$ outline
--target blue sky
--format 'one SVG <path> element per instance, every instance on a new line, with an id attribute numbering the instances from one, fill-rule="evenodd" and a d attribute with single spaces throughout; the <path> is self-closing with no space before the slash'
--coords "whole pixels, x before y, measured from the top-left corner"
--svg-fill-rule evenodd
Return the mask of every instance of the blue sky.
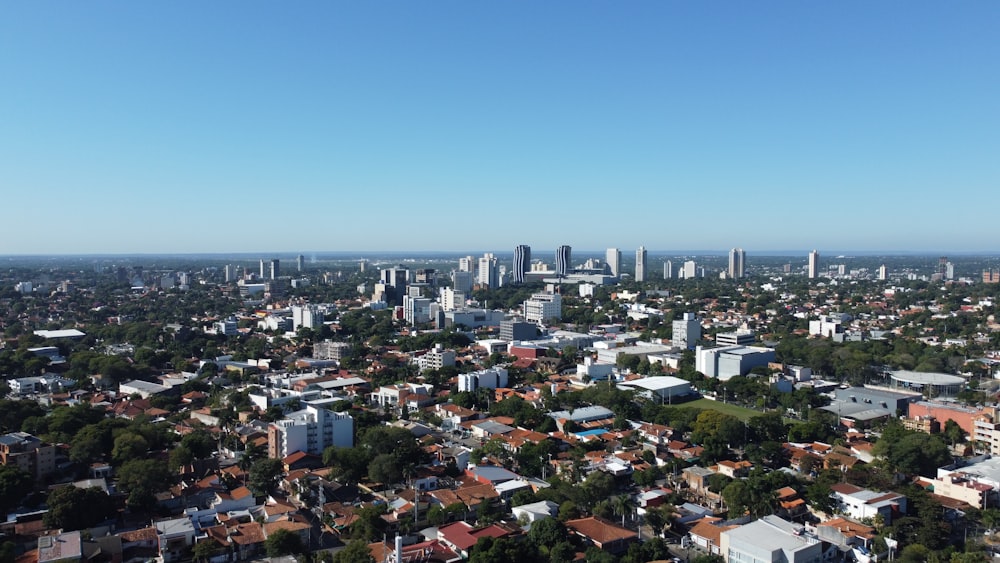
<path id="1" fill-rule="evenodd" d="M 681 1 L 589 2 L 264 2 L 223 0 L 210 2 L 25 2 L 0 5 L 0 182 L 3 186 L 0 254 L 430 250 L 508 250 L 520 242 L 537 247 L 684 249 L 819 249 L 998 252 L 995 214 L 1000 192 L 1000 2 L 701 2 Z"/>

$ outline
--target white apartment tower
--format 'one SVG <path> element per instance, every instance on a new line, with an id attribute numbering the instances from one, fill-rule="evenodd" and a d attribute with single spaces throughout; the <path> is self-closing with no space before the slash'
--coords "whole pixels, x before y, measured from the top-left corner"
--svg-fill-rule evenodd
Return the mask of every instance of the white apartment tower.
<path id="1" fill-rule="evenodd" d="M 498 261 L 492 253 L 486 253 L 483 257 L 478 260 L 477 281 L 480 285 L 495 288 L 499 286 L 499 272 Z"/>
<path id="2" fill-rule="evenodd" d="M 878 272 L 878 280 L 880 280 L 884 281 L 888 279 L 887 272 L 887 267 L 884 263 L 879 267 Z"/>
<path id="3" fill-rule="evenodd" d="M 557 293 L 535 293 L 532 297 L 525 301 L 523 305 L 525 320 L 540 325 L 544 325 L 548 321 L 561 319 L 561 295 Z"/>
<path id="4" fill-rule="evenodd" d="M 663 275 L 664 279 L 671 279 L 673 276 L 673 272 L 672 261 L 668 260 L 664 262 L 663 271 Z"/>
<path id="5" fill-rule="evenodd" d="M 320 308 L 314 305 L 306 305 L 302 306 L 292 306 L 292 330 L 295 331 L 302 327 L 317 329 L 322 326 L 324 319 L 323 313 Z"/>
<path id="6" fill-rule="evenodd" d="M 635 274 L 635 280 L 641 282 L 646 281 L 646 272 L 647 250 L 641 245 L 636 251 Z"/>
<path id="7" fill-rule="evenodd" d="M 808 254 L 808 279 L 815 279 L 818 275 L 818 268 L 819 254 L 817 250 L 814 250 Z"/>
<path id="8" fill-rule="evenodd" d="M 695 261 L 689 260 L 684 262 L 683 267 L 681 272 L 681 276 L 685 279 L 694 279 L 697 275 L 697 267 Z"/>
<path id="9" fill-rule="evenodd" d="M 621 251 L 616 248 L 608 248 L 606 251 L 606 262 L 610 275 L 617 277 L 619 277 L 621 273 L 620 266 L 621 268 Z"/>
<path id="10" fill-rule="evenodd" d="M 730 278 L 736 279 L 745 277 L 745 251 L 741 248 L 732 248 L 729 254 L 729 262 L 728 273 Z"/>
<path id="11" fill-rule="evenodd" d="M 290 413 L 284 418 L 270 424 L 268 428 L 268 450 L 269 457 L 280 459 L 298 451 L 320 456 L 328 446 L 345 447 L 353 447 L 353 419 L 350 415 L 308 405 L 302 410 Z"/>

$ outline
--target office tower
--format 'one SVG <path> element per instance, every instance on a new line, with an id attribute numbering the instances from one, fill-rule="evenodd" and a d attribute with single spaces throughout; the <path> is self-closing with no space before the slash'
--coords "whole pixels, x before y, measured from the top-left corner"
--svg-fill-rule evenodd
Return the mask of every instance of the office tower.
<path id="1" fill-rule="evenodd" d="M 819 254 L 817 250 L 814 250 L 808 254 L 808 279 L 815 279 L 818 274 L 818 266 Z"/>
<path id="2" fill-rule="evenodd" d="M 883 281 L 888 279 L 887 278 L 887 268 L 885 264 L 883 264 L 879 267 L 878 272 L 878 279 Z"/>
<path id="3" fill-rule="evenodd" d="M 684 262 L 682 270 L 682 277 L 685 279 L 694 279 L 697 275 L 697 269 L 695 261 L 691 260 Z"/>
<path id="4" fill-rule="evenodd" d="M 278 259 L 272 259 L 270 262 L 270 279 L 274 280 L 280 277 L 280 263 Z"/>
<path id="5" fill-rule="evenodd" d="M 483 257 L 479 258 L 477 272 L 477 283 L 483 286 L 494 288 L 499 287 L 499 276 L 498 261 L 492 253 L 486 253 Z"/>
<path id="6" fill-rule="evenodd" d="M 701 320 L 697 318 L 694 313 L 684 313 L 682 319 L 672 321 L 672 338 L 671 343 L 675 346 L 688 349 L 693 349 L 701 339 Z"/>
<path id="7" fill-rule="evenodd" d="M 318 329 L 322 326 L 324 319 L 324 315 L 321 309 L 314 305 L 306 305 L 302 306 L 292 306 L 292 330 L 295 331 L 303 327 L 313 329 Z"/>
<path id="8" fill-rule="evenodd" d="M 458 270 L 464 272 L 473 272 L 476 268 L 477 263 L 474 257 L 470 256 L 466 256 L 459 259 L 459 266 Z"/>
<path id="9" fill-rule="evenodd" d="M 235 265 L 231 264 L 227 264 L 224 268 L 224 281 L 228 283 L 233 282 L 236 278 L 236 269 Z"/>
<path id="10" fill-rule="evenodd" d="M 529 245 L 519 245 L 515 247 L 513 263 L 512 280 L 514 284 L 523 284 L 526 278 L 525 274 L 529 271 L 531 262 L 531 250 Z"/>
<path id="11" fill-rule="evenodd" d="M 950 262 L 946 262 L 944 276 L 946 280 L 954 280 L 954 264 Z"/>
<path id="12" fill-rule="evenodd" d="M 606 252 L 606 262 L 610 275 L 617 277 L 619 277 L 621 273 L 620 267 L 621 263 L 621 251 L 616 248 L 608 248 Z"/>
<path id="13" fill-rule="evenodd" d="M 455 291 L 467 294 L 471 293 L 474 281 L 474 277 L 472 272 L 458 270 L 452 272 L 452 284 Z"/>
<path id="14" fill-rule="evenodd" d="M 360 272 L 364 273 L 367 269 L 368 261 L 364 259 L 362 259 L 359 264 L 359 268 Z"/>
<path id="15" fill-rule="evenodd" d="M 664 279 L 671 279 L 673 276 L 672 260 L 668 260 L 664 263 L 663 270 L 663 275 Z"/>
<path id="16" fill-rule="evenodd" d="M 745 276 L 745 253 L 743 249 L 739 248 L 732 248 L 729 254 L 729 262 L 728 273 L 730 278 L 741 278 Z"/>
<path id="17" fill-rule="evenodd" d="M 565 276 L 570 272 L 571 264 L 571 247 L 567 245 L 562 245 L 557 248 L 555 257 L 556 261 L 556 268 L 555 272 L 557 276 Z"/>
<path id="18" fill-rule="evenodd" d="M 641 282 L 646 281 L 646 269 L 647 251 L 642 245 L 636 250 L 635 273 L 635 280 Z"/>
<path id="19" fill-rule="evenodd" d="M 262 258 L 260 261 L 259 271 L 259 275 L 260 279 L 266 279 L 267 275 L 266 274 L 266 264 L 265 262 Z"/>
<path id="20" fill-rule="evenodd" d="M 561 318 L 561 295 L 557 293 L 536 293 L 523 303 L 523 308 L 525 320 L 539 325 L 543 325 L 551 321 L 559 321 Z"/>
<path id="21" fill-rule="evenodd" d="M 298 272 L 302 272 L 304 268 L 304 256 L 300 254 L 297 258 L 297 270 Z"/>

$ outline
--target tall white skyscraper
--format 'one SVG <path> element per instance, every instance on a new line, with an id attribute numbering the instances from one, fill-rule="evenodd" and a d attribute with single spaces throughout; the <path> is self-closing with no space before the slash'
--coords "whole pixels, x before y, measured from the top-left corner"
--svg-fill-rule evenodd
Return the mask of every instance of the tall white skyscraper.
<path id="1" fill-rule="evenodd" d="M 641 245 L 636 251 L 635 276 L 635 280 L 641 282 L 646 281 L 646 272 L 647 250 Z"/>
<path id="2" fill-rule="evenodd" d="M 616 248 L 608 248 L 606 251 L 606 263 L 611 276 L 619 277 L 621 273 L 620 267 L 621 265 L 621 251 Z"/>
<path id="3" fill-rule="evenodd" d="M 673 269 L 671 260 L 667 260 L 664 264 L 663 269 L 663 275 L 664 279 L 671 279 L 673 276 Z"/>
<path id="4" fill-rule="evenodd" d="M 741 248 L 732 248 L 729 254 L 729 262 L 728 273 L 730 278 L 741 278 L 745 276 L 745 251 Z"/>
<path id="5" fill-rule="evenodd" d="M 878 272 L 878 279 L 884 281 L 888 279 L 887 272 L 887 267 L 884 263 L 879 267 Z"/>
<path id="6" fill-rule="evenodd" d="M 818 274 L 818 268 L 819 254 L 817 250 L 814 250 L 808 254 L 808 279 L 815 279 Z"/>
<path id="7" fill-rule="evenodd" d="M 694 279 L 697 275 L 697 269 L 695 261 L 691 260 L 684 262 L 682 270 L 682 277 L 685 279 Z"/>
<path id="8" fill-rule="evenodd" d="M 478 260 L 477 281 L 480 285 L 486 286 L 491 288 L 495 288 L 499 286 L 499 276 L 498 261 L 492 253 L 486 253 L 483 257 Z"/>

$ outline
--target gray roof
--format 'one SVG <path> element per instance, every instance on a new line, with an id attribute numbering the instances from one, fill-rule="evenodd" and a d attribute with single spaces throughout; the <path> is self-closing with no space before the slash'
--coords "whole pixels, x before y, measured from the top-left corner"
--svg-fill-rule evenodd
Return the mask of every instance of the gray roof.
<path id="1" fill-rule="evenodd" d="M 614 412 L 602 406 L 589 406 L 575 409 L 571 411 L 560 411 L 549 413 L 549 416 L 557 420 L 562 419 L 567 419 L 576 422 L 595 420 L 606 418 L 610 418 L 614 416 Z"/>

